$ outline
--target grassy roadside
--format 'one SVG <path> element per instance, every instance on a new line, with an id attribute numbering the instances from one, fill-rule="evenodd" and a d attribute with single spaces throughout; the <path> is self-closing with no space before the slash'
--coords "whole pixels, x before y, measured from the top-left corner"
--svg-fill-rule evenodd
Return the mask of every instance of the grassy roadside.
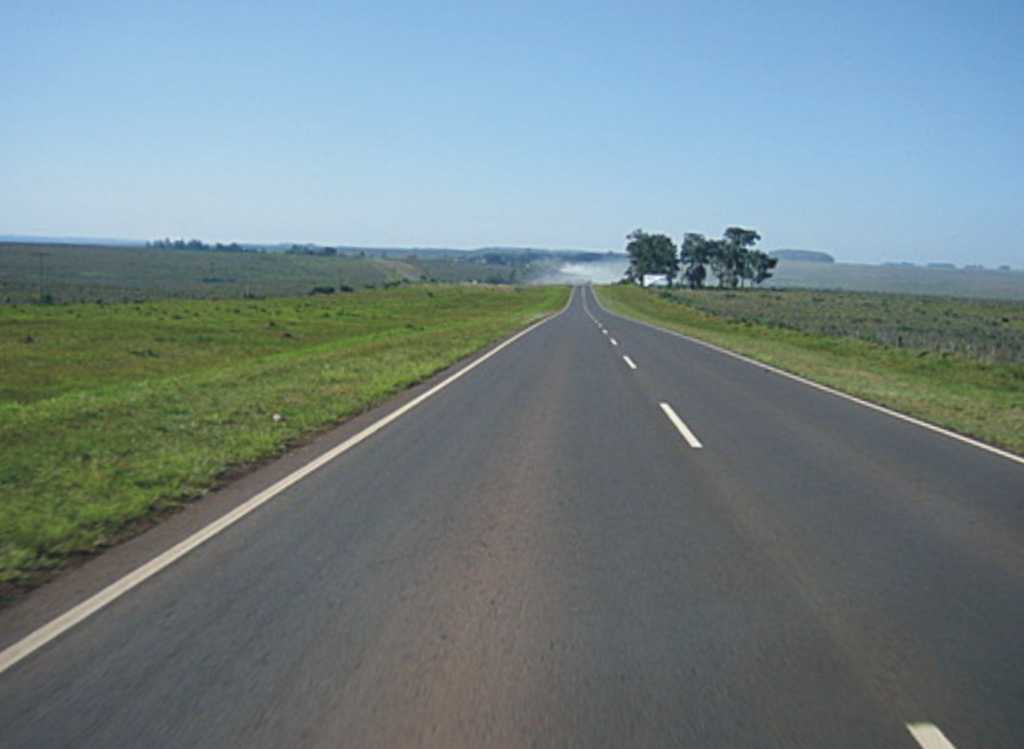
<path id="1" fill-rule="evenodd" d="M 629 286 L 594 287 L 603 305 L 615 313 L 656 324 L 720 346 L 834 388 L 1024 455 L 1024 365 L 1017 363 L 985 363 L 956 355 L 924 356 L 917 352 L 850 338 L 819 335 L 747 322 L 730 321 L 660 297 L 657 293 Z"/>
<path id="2" fill-rule="evenodd" d="M 272 456 L 297 439 L 361 411 L 564 305 L 568 291 L 560 287 L 503 288 L 430 286 L 296 299 L 220 301 L 162 301 L 136 305 L 0 307 L 0 586 L 27 585 L 74 554 L 91 551 L 109 542 L 132 522 L 203 494 L 228 470 Z"/>

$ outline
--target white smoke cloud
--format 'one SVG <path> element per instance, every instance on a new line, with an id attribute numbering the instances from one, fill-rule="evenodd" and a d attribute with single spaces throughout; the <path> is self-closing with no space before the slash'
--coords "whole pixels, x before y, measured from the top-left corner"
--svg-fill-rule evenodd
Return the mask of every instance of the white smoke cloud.
<path id="1" fill-rule="evenodd" d="M 588 283 L 603 284 L 614 283 L 621 280 L 628 266 L 628 260 L 624 257 L 621 259 L 566 263 L 556 270 L 537 279 L 534 283 L 547 284 L 570 284 L 579 285 Z"/>

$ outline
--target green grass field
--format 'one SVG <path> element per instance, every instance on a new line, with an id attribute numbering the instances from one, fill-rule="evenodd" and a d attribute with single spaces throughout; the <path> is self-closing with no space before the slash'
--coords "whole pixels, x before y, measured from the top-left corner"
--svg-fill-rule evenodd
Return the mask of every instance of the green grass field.
<path id="1" fill-rule="evenodd" d="M 0 445 L 0 585 L 28 585 L 72 555 L 102 546 L 136 520 L 203 494 L 228 470 L 272 456 L 296 440 L 361 411 L 565 304 L 568 291 L 563 287 L 408 286 L 392 289 L 316 297 L 217 301 L 161 301 L 118 305 L 0 306 Z"/>
<path id="2" fill-rule="evenodd" d="M 34 303 L 46 298 L 57 304 L 89 302 L 128 302 L 155 299 L 221 299 L 226 298 L 300 296 L 319 286 L 365 288 L 407 282 L 483 282 L 506 283 L 526 281 L 529 270 L 469 262 L 470 258 L 370 257 L 347 256 L 327 257 L 269 252 L 238 253 L 81 245 L 0 243 L 0 304 Z"/>
<path id="3" fill-rule="evenodd" d="M 932 312 L 940 315 L 940 323 L 921 323 L 922 316 L 906 315 L 904 308 L 930 304 L 931 300 L 909 297 L 890 301 L 889 317 L 879 322 L 864 319 L 865 310 L 850 300 L 851 295 L 802 291 L 790 305 L 786 291 L 781 302 L 772 292 L 679 291 L 669 295 L 636 287 L 619 285 L 596 288 L 600 300 L 612 311 L 682 332 L 821 383 L 1024 455 L 1024 365 L 1018 361 L 998 363 L 962 353 L 930 353 L 926 348 L 908 349 L 862 339 L 859 332 L 889 325 L 923 325 L 926 340 L 942 327 L 943 312 L 953 310 L 966 316 L 976 309 L 971 301 L 935 300 Z M 1009 305 L 980 318 L 998 320 L 998 327 L 1007 326 L 1019 333 L 1024 305 Z M 1006 323 L 1001 319 L 1009 313 L 1014 316 Z M 785 327 L 778 322 L 781 316 L 788 321 Z"/>
<path id="4" fill-rule="evenodd" d="M 674 290 L 671 299 L 694 309 L 734 321 L 757 323 L 815 334 L 860 339 L 889 346 L 912 349 L 922 355 L 954 353 L 976 360 L 995 363 L 1024 362 L 1024 303 L 1004 301 L 894 294 L 791 290 L 747 290 L 735 291 L 704 291 Z"/>
<path id="5" fill-rule="evenodd" d="M 767 286 L 783 288 L 810 288 L 855 291 L 870 291 L 890 293 L 1001 299 L 1024 301 L 1024 270 L 1005 271 L 972 269 L 948 269 L 917 266 L 893 266 L 847 263 L 827 263 L 781 260 L 772 278 L 765 282 Z"/>
<path id="6" fill-rule="evenodd" d="M 58 303 L 95 302 L 120 302 L 161 298 L 241 298 L 247 294 L 259 296 L 296 296 L 308 293 L 316 286 L 344 284 L 356 288 L 418 278 L 419 272 L 396 261 L 379 259 L 293 255 L 278 253 L 230 253 L 159 250 L 145 248 L 57 245 L 2 244 L 0 248 L 0 303 L 25 303 L 39 301 L 42 292 Z"/>

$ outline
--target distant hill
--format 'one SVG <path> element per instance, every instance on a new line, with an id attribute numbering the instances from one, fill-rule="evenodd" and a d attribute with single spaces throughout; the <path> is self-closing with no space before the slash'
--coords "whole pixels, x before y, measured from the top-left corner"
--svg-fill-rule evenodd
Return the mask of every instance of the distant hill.
<path id="1" fill-rule="evenodd" d="M 34 235 L 2 234 L 0 238 L 0 242 L 5 243 L 38 244 L 53 244 L 87 246 L 103 246 L 110 247 L 115 246 L 136 247 L 145 245 L 145 241 L 132 239 L 116 238 L 82 237 L 68 236 L 55 237 Z"/>
<path id="2" fill-rule="evenodd" d="M 769 253 L 770 255 L 779 259 L 807 262 L 835 263 L 835 258 L 828 253 L 820 251 L 792 249 L 780 249 Z"/>
<path id="3" fill-rule="evenodd" d="M 332 247 L 340 254 L 388 258 L 393 257 L 403 258 L 412 255 L 427 258 L 467 258 L 500 255 L 539 258 L 585 260 L 603 259 L 610 254 L 607 250 L 564 248 L 549 249 L 545 248 L 503 246 L 490 246 L 471 249 L 461 249 L 441 247 L 382 247 L 346 245 L 342 244 L 334 245 L 298 242 L 237 242 L 238 246 L 248 250 L 260 250 L 270 252 L 285 252 L 296 247 L 307 247 L 311 249 Z M 0 234 L 0 243 L 119 247 L 145 247 L 153 241 L 119 238 L 78 237 L 68 236 L 63 237 L 14 234 Z"/>

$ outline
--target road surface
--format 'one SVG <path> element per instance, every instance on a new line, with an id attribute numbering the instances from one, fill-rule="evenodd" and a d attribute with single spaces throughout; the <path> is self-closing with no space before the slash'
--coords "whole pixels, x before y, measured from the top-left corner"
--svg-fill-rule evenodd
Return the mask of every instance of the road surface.
<path id="1" fill-rule="evenodd" d="M 1024 466 L 602 310 L 589 289 L 579 288 L 567 309 L 155 576 L 0 674 L 0 745 L 5 747 L 436 746 L 938 747 L 1016 749 L 1024 745 Z"/>

